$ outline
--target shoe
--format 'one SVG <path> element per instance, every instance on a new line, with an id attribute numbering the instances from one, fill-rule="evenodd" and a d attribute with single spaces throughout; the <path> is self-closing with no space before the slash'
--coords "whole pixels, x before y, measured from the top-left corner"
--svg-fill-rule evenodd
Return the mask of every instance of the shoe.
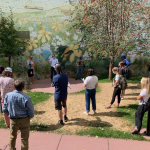
<path id="1" fill-rule="evenodd" d="M 76 77 L 75 80 L 78 80 Z"/>
<path id="2" fill-rule="evenodd" d="M 68 120 L 68 118 L 65 114 L 64 119 L 64 121 L 67 122 Z"/>
<path id="3" fill-rule="evenodd" d="M 10 126 L 7 126 L 7 129 L 10 129 Z"/>
<path id="4" fill-rule="evenodd" d="M 135 129 L 130 133 L 135 134 L 139 134 L 139 131 Z"/>
<path id="5" fill-rule="evenodd" d="M 97 112 L 93 111 L 93 115 Z"/>
<path id="6" fill-rule="evenodd" d="M 63 125 L 64 125 L 63 120 L 60 120 L 59 119 L 58 124 Z"/>
<path id="7" fill-rule="evenodd" d="M 88 115 L 90 114 L 85 111 L 84 114 Z"/>

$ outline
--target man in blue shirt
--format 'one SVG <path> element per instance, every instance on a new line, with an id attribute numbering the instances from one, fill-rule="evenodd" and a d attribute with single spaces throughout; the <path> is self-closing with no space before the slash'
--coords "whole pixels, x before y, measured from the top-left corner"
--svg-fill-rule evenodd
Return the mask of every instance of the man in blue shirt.
<path id="1" fill-rule="evenodd" d="M 9 147 L 10 145 L 10 150 L 15 150 L 15 146 L 16 142 L 18 128 L 21 132 L 21 150 L 28 150 L 29 146 L 28 147 L 28 142 L 30 127 L 30 119 L 34 117 L 34 108 L 31 100 L 29 96 L 23 93 L 23 90 L 25 86 L 25 81 L 21 79 L 17 79 L 14 84 L 16 90 L 7 94 L 6 95 L 4 100 L 3 109 L 3 113 L 9 114 L 8 115 L 10 119 L 10 142 Z"/>
<path id="2" fill-rule="evenodd" d="M 55 101 L 55 110 L 58 110 L 58 114 L 60 119 L 58 122 L 59 124 L 64 125 L 63 121 L 62 112 L 62 108 L 63 106 L 64 117 L 64 121 L 66 122 L 68 121 L 67 114 L 67 104 L 66 106 L 67 97 L 68 91 L 67 93 L 68 81 L 68 76 L 67 74 L 62 72 L 62 68 L 60 64 L 56 64 L 54 67 L 57 73 L 58 74 L 53 77 L 53 81 L 52 86 L 55 87 L 55 93 L 54 97 Z"/>
<path id="3" fill-rule="evenodd" d="M 126 59 L 126 55 L 122 54 L 121 57 L 121 61 L 124 61 L 125 63 L 126 68 L 127 67 L 130 66 L 131 63 Z M 120 70 L 120 67 L 117 68 Z"/>

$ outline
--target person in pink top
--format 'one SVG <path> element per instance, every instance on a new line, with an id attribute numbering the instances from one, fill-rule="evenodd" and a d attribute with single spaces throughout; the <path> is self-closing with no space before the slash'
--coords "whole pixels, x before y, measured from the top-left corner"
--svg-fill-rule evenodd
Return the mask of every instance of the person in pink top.
<path id="1" fill-rule="evenodd" d="M 12 77 L 13 73 L 11 68 L 9 67 L 7 67 L 2 73 L 2 75 L 0 79 L 1 93 L 1 103 L 3 108 L 4 99 L 6 94 L 13 91 L 14 83 L 14 79 Z M 3 114 L 4 116 L 5 123 L 8 128 L 10 127 L 10 124 L 9 119 L 7 114 Z"/>

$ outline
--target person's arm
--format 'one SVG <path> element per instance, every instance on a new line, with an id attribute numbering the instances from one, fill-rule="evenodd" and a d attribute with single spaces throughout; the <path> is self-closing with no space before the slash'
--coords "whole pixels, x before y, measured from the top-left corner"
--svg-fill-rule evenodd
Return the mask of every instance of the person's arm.
<path id="1" fill-rule="evenodd" d="M 143 98 L 140 94 L 137 98 L 137 100 L 143 100 Z"/>
<path id="2" fill-rule="evenodd" d="M 126 66 L 127 68 L 130 64 L 130 63 L 127 59 L 126 61 Z"/>
<path id="3" fill-rule="evenodd" d="M 95 90 L 98 86 L 98 83 L 96 83 L 95 88 Z"/>
<path id="4" fill-rule="evenodd" d="M 118 81 L 119 80 L 115 80 L 115 84 L 114 87 L 117 87 Z"/>
<path id="5" fill-rule="evenodd" d="M 87 77 L 84 81 L 83 86 L 85 89 L 87 85 L 88 84 L 87 79 Z"/>
<path id="6" fill-rule="evenodd" d="M 26 107 L 28 115 L 30 119 L 34 117 L 34 107 L 32 102 L 30 98 L 29 98 L 27 102 L 26 103 Z"/>
<path id="7" fill-rule="evenodd" d="M 83 87 L 86 88 L 86 84 L 83 84 Z"/>
<path id="8" fill-rule="evenodd" d="M 2 109 L 3 113 L 8 114 L 7 103 L 8 97 L 6 93 L 5 99 L 3 99 L 1 100 L 5 102 L 4 103 L 2 107 Z"/>

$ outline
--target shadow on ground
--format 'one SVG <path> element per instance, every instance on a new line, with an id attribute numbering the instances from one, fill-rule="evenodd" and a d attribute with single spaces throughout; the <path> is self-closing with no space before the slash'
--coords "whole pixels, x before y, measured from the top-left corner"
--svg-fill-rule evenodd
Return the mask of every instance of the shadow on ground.
<path id="1" fill-rule="evenodd" d="M 128 86 L 127 89 L 134 89 L 132 90 L 137 89 L 141 89 L 141 86 L 139 85 L 135 86 Z"/>
<path id="2" fill-rule="evenodd" d="M 139 105 L 137 104 L 133 104 L 128 106 L 123 106 L 119 107 L 119 109 L 123 108 L 127 109 L 131 108 L 129 109 L 135 109 L 136 111 Z M 119 111 L 119 113 L 120 113 L 120 112 Z"/>
<path id="3" fill-rule="evenodd" d="M 45 111 L 38 111 L 34 110 L 35 115 L 41 115 L 45 113 Z"/>

